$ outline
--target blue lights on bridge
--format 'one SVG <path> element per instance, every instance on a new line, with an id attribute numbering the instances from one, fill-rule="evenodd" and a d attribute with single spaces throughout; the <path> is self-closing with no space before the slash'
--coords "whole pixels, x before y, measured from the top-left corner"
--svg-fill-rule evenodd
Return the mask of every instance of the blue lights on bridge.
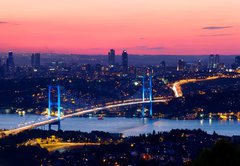
<path id="1" fill-rule="evenodd" d="M 58 125 L 58 130 L 60 130 L 61 113 L 61 97 L 60 86 L 58 85 L 56 86 L 49 86 L 48 91 L 48 116 L 49 120 L 51 118 L 52 108 L 53 107 L 57 107 L 57 111 L 58 121 L 56 123 L 50 124 L 49 125 L 49 129 L 51 129 L 51 125 L 55 125 L 54 124 Z M 56 90 L 57 92 L 57 102 L 53 102 L 52 100 L 53 100 L 52 94 L 52 90 Z"/>
<path id="2" fill-rule="evenodd" d="M 151 118 L 153 114 L 152 109 L 152 98 L 153 100 L 152 93 L 152 77 L 151 74 L 148 78 L 149 84 L 149 86 L 146 86 L 145 76 L 142 77 L 142 99 L 143 103 L 145 100 L 146 102 L 148 98 L 150 102 L 149 103 L 149 115 Z M 142 104 L 142 117 L 145 117 L 145 104 Z M 145 98 L 148 94 L 149 96 L 146 98 Z"/>

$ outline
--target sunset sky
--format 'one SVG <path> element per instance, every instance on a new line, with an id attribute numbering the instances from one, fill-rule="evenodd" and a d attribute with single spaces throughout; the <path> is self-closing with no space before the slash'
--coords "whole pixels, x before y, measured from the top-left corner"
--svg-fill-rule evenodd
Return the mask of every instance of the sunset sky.
<path id="1" fill-rule="evenodd" d="M 224 54 L 240 54 L 240 0 L 0 0 L 0 52 L 11 50 L 18 52 L 43 52 L 66 53 L 93 54 L 106 54 L 110 48 L 114 48 L 119 55 L 123 49 L 127 49 L 130 54 L 179 54 L 183 55 L 198 54 L 209 54 L 213 53 Z"/>

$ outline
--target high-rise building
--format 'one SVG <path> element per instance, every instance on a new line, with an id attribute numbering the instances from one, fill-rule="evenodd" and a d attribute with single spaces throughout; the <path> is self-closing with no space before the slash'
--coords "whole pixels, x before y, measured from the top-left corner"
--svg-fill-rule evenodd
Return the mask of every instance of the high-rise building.
<path id="1" fill-rule="evenodd" d="M 214 55 L 210 55 L 209 57 L 208 66 L 209 69 L 213 69 L 214 57 Z"/>
<path id="2" fill-rule="evenodd" d="M 7 64 L 9 67 L 14 67 L 15 65 L 13 56 L 13 52 L 11 51 L 8 53 Z"/>
<path id="3" fill-rule="evenodd" d="M 177 71 L 184 71 L 186 64 L 183 60 L 183 59 L 179 60 L 178 59 L 177 67 Z"/>
<path id="4" fill-rule="evenodd" d="M 219 68 L 220 60 L 220 56 L 218 54 L 214 55 L 213 54 L 209 56 L 209 60 L 208 67 L 210 69 L 215 69 Z"/>
<path id="5" fill-rule="evenodd" d="M 40 53 L 33 53 L 31 57 L 31 63 L 32 67 L 36 68 L 40 67 Z"/>
<path id="6" fill-rule="evenodd" d="M 122 54 L 122 62 L 123 72 L 126 73 L 128 72 L 128 54 L 126 50 L 124 50 Z"/>
<path id="7" fill-rule="evenodd" d="M 215 55 L 215 60 L 213 66 L 214 70 L 215 69 L 219 68 L 220 62 L 220 56 L 219 55 Z"/>
<path id="8" fill-rule="evenodd" d="M 111 49 L 108 54 L 108 58 L 109 66 L 114 66 L 115 64 L 115 50 L 113 49 Z"/>
<path id="9" fill-rule="evenodd" d="M 236 56 L 235 59 L 235 64 L 238 66 L 236 67 L 240 67 L 240 56 Z"/>
<path id="10" fill-rule="evenodd" d="M 2 63 L 2 57 L 0 55 L 0 77 L 3 77 L 4 75 L 4 67 Z"/>
<path id="11" fill-rule="evenodd" d="M 8 56 L 6 60 L 5 67 L 5 73 L 8 74 L 10 73 L 8 72 L 13 72 L 15 69 L 15 65 L 13 56 L 13 52 L 11 51 L 9 51 L 8 54 Z"/>
<path id="12" fill-rule="evenodd" d="M 163 72 L 165 72 L 166 68 L 166 62 L 164 61 L 163 60 L 160 64 L 160 66 Z"/>
<path id="13" fill-rule="evenodd" d="M 161 61 L 160 66 L 164 68 L 166 67 L 166 62 L 165 61 Z"/>
<path id="14" fill-rule="evenodd" d="M 202 64 L 201 60 L 198 60 L 196 68 L 196 71 L 200 71 L 202 68 Z"/>

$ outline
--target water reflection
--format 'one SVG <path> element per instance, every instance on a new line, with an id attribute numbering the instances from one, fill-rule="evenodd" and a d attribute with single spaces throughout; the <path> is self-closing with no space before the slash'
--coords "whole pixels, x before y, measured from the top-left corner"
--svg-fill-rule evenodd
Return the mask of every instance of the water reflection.
<path id="1" fill-rule="evenodd" d="M 212 123 L 212 119 L 209 119 L 209 123 L 211 126 Z"/>
<path id="2" fill-rule="evenodd" d="M 155 130 L 156 132 L 161 131 L 169 131 L 172 129 L 197 129 L 199 128 L 211 134 L 215 131 L 219 134 L 224 135 L 232 136 L 233 135 L 240 135 L 240 126 L 239 128 L 240 121 L 234 120 L 227 120 L 221 121 L 211 119 L 207 120 L 176 120 L 158 119 L 136 118 L 104 118 L 104 120 L 99 120 L 96 118 L 81 118 L 78 117 L 66 119 L 61 122 L 63 130 L 80 130 L 85 132 L 89 132 L 95 130 L 116 133 L 123 133 L 125 136 L 138 135 L 142 133 L 149 133 Z M 42 119 L 43 117 L 35 115 L 28 115 L 24 117 L 21 117 L 17 115 L 13 115 L 7 114 L 9 115 L 0 115 L 0 128 L 4 129 L 16 128 L 18 124 L 36 121 L 36 119 Z"/>

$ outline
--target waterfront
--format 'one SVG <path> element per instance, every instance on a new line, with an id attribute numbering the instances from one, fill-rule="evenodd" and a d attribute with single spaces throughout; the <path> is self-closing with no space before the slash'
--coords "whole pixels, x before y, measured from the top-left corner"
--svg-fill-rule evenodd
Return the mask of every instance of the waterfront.
<path id="1" fill-rule="evenodd" d="M 114 133 L 122 133 L 126 136 L 136 136 L 142 133 L 148 133 L 154 130 L 157 132 L 160 131 L 169 131 L 172 129 L 197 129 L 199 128 L 211 134 L 215 131 L 216 133 L 227 136 L 240 135 L 240 127 L 239 129 L 240 122 L 235 120 L 219 121 L 221 120 L 180 120 L 158 119 L 152 119 L 126 118 L 122 117 L 110 118 L 104 118 L 104 120 L 99 120 L 96 118 L 84 118 L 76 117 L 72 118 L 64 119 L 61 124 L 63 130 L 73 130 L 77 131 L 79 130 L 84 132 L 88 132 L 96 130 Z M 0 117 L 1 121 L 0 122 L 0 129 L 12 129 L 18 126 L 17 125 L 29 122 L 35 122 L 40 119 L 45 118 L 37 115 L 27 115 L 22 117 L 18 115 L 14 114 L 1 114 Z"/>

